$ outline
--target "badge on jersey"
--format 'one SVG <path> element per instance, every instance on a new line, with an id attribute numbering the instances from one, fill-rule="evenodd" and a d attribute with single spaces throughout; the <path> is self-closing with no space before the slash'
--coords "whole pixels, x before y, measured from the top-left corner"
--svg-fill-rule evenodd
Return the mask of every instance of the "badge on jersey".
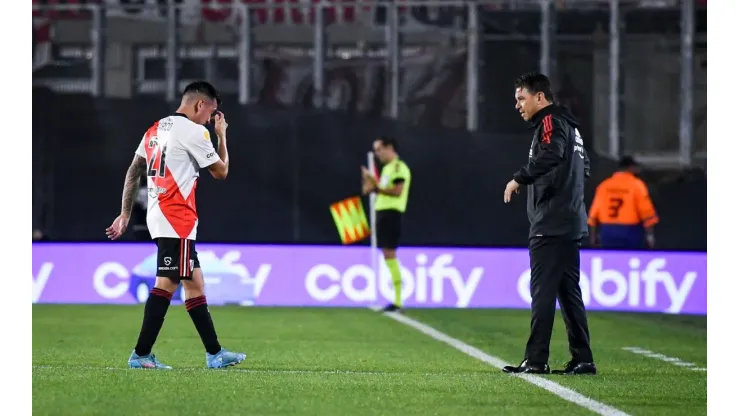
<path id="1" fill-rule="evenodd" d="M 210 138 L 210 135 L 207 129 L 206 131 L 205 129 L 204 134 L 204 140 L 208 141 L 212 140 Z"/>

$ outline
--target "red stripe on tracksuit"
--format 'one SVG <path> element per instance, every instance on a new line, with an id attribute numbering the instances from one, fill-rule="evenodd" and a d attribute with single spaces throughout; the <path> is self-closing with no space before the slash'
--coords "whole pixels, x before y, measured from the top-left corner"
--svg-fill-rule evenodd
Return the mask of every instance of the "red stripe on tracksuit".
<path id="1" fill-rule="evenodd" d="M 552 115 L 548 114 L 543 120 L 543 127 L 542 144 L 549 144 L 551 141 L 552 131 L 553 133 Z"/>

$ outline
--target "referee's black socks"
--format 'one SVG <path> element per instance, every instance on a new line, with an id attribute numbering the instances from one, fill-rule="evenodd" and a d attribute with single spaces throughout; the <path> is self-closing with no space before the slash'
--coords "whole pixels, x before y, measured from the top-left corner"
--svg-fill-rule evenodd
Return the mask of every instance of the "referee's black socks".
<path id="1" fill-rule="evenodd" d="M 186 308 L 195 326 L 208 353 L 214 355 L 221 351 L 221 347 L 218 341 L 217 336 L 208 307 L 205 295 L 185 300 Z"/>
<path id="2" fill-rule="evenodd" d="M 150 293 L 145 305 L 143 322 L 139 337 L 135 349 L 135 353 L 139 356 L 145 356 L 151 353 L 152 348 L 162 327 L 171 300 L 172 294 L 164 290 L 157 288 L 153 288 Z"/>

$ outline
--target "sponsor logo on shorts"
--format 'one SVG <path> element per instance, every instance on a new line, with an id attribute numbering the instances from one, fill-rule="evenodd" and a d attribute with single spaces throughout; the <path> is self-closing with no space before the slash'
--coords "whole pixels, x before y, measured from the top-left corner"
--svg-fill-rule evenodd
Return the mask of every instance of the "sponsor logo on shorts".
<path id="1" fill-rule="evenodd" d="M 168 266 L 171 264 L 172 260 L 172 258 L 170 257 L 164 257 L 163 262 L 164 260 L 165 265 Z"/>

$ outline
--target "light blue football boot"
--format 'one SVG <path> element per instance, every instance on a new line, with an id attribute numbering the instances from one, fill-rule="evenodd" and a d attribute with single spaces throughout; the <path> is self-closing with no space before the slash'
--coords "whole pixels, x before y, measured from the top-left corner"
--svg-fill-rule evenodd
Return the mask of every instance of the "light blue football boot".
<path id="1" fill-rule="evenodd" d="M 153 353 L 143 356 L 138 356 L 134 350 L 131 355 L 128 361 L 129 368 L 159 369 L 172 369 L 172 367 L 164 364 L 159 361 Z"/>
<path id="2" fill-rule="evenodd" d="M 208 368 L 223 368 L 237 365 L 246 359 L 246 354 L 233 352 L 227 350 L 223 348 L 217 354 L 213 355 L 206 352 L 206 363 Z"/>

